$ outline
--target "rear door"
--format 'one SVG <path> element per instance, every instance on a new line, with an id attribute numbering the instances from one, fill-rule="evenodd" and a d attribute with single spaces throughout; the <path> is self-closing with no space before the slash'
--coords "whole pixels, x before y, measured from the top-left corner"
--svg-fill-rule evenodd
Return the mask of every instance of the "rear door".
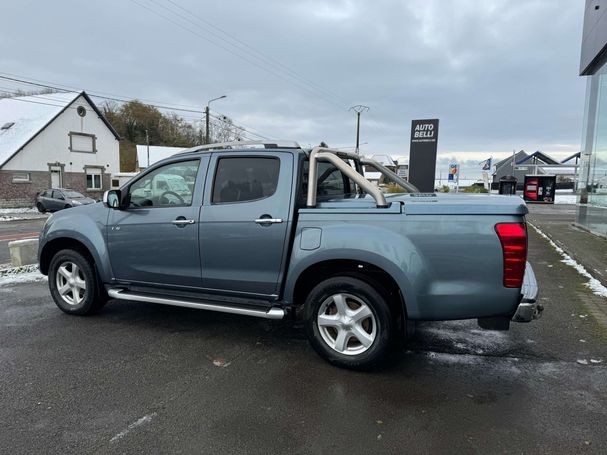
<path id="1" fill-rule="evenodd" d="M 252 151 L 250 155 L 242 152 L 213 154 L 209 167 L 201 216 L 200 232 L 202 275 L 203 285 L 207 290 L 237 295 L 268 296 L 276 295 L 285 253 L 287 233 L 290 225 L 289 219 L 293 178 L 293 155 L 289 153 Z"/>
<path id="2" fill-rule="evenodd" d="M 107 232 L 109 255 L 115 277 L 119 280 L 138 283 L 201 288 L 201 276 L 198 233 L 198 223 L 204 175 L 208 158 L 203 157 L 172 162 L 151 170 L 136 180 L 123 191 L 128 191 L 131 206 L 124 210 L 110 210 Z M 166 176 L 173 176 L 180 183 L 159 192 L 157 182 L 166 181 Z"/>

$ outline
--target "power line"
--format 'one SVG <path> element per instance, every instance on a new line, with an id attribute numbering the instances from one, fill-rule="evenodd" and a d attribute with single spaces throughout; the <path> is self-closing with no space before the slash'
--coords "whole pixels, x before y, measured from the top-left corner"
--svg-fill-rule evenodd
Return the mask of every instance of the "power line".
<path id="1" fill-rule="evenodd" d="M 191 11 L 171 0 L 166 0 L 171 4 L 183 11 L 187 14 L 195 19 L 197 23 L 169 8 L 155 0 L 150 0 L 155 4 L 177 16 L 197 26 L 201 23 L 206 25 L 206 31 L 218 39 L 256 59 L 275 67 L 281 71 L 309 86 L 310 87 L 331 97 L 345 105 L 347 103 L 341 97 L 303 76 L 278 60 L 262 52 L 219 27 L 208 21 Z M 220 35 L 223 34 L 234 42 L 231 42 Z M 220 32 L 215 34 L 209 27 Z"/>
<path id="2" fill-rule="evenodd" d="M 343 106 L 325 98 L 314 91 L 304 86 L 297 82 L 288 79 L 281 74 L 272 71 L 268 68 L 244 56 L 240 53 L 229 48 L 209 38 L 161 13 L 140 3 L 136 0 L 129 0 L 133 3 L 164 19 L 204 40 L 209 42 L 217 46 L 266 72 L 303 90 L 314 96 L 319 98 L 342 109 L 344 108 Z"/>
<path id="3" fill-rule="evenodd" d="M 50 85 L 50 83 L 40 83 L 46 81 L 31 82 L 30 80 L 26 80 L 13 77 L 9 77 L 0 75 L 0 79 L 8 80 L 8 81 L 26 84 L 48 89 L 64 92 L 73 91 L 61 87 L 63 84 L 58 84 Z M 175 108 L 171 106 L 166 106 L 155 104 L 147 104 L 158 109 L 200 114 L 201 116 L 204 112 L 201 110 L 191 109 Z M 91 96 L 97 98 L 124 103 L 136 100 L 132 98 L 112 96 L 112 97 L 96 95 L 92 90 L 91 92 L 86 92 Z M 255 130 L 254 128 L 242 125 L 233 118 L 228 116 L 233 121 L 234 125 L 239 127 L 253 135 L 257 136 L 263 139 L 270 139 L 259 131 L 256 133 L 247 130 Z M 33 96 L 41 97 L 41 95 L 29 95 Z M 198 117 L 190 117 L 192 119 L 198 119 Z M 189 117 L 181 115 L 185 118 Z M 63 85 L 63 87 L 69 87 L 64 85 Z M 78 91 L 81 89 L 75 89 Z M 17 93 L 13 93 L 14 96 Z"/>

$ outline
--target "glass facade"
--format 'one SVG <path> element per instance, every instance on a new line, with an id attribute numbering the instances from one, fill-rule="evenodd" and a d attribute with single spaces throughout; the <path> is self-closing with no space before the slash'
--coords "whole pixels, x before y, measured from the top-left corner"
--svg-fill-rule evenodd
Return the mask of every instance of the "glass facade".
<path id="1" fill-rule="evenodd" d="M 607 62 L 591 76 L 588 75 L 584 124 L 583 130 L 581 154 L 582 160 L 578 178 L 579 207 L 576 220 L 578 224 L 598 234 L 607 236 Z"/>

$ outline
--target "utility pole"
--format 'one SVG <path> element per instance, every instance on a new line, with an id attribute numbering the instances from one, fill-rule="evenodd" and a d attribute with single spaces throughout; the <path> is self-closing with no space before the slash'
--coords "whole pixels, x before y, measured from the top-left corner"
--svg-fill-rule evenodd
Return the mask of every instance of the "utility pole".
<path id="1" fill-rule="evenodd" d="M 210 140 L 210 136 L 209 127 L 210 123 L 209 114 L 209 107 L 208 104 L 205 108 L 205 119 L 206 123 L 205 130 L 205 144 L 209 144 Z"/>
<path id="2" fill-rule="evenodd" d="M 356 154 L 359 154 L 359 147 L 360 125 L 360 119 L 361 113 L 369 110 L 369 106 L 360 105 L 351 106 L 349 110 L 356 112 L 357 116 L 356 142 Z"/>
<path id="3" fill-rule="evenodd" d="M 226 95 L 222 95 L 222 96 L 209 100 L 205 108 L 206 125 L 205 138 L 205 143 L 208 144 L 210 143 L 210 130 L 209 132 L 210 124 L 210 110 L 209 106 L 211 102 L 228 97 Z"/>
<path id="4" fill-rule="evenodd" d="M 148 129 L 145 130 L 146 134 L 146 138 L 147 152 L 147 166 L 149 169 L 150 163 L 149 144 L 149 140 Z"/>

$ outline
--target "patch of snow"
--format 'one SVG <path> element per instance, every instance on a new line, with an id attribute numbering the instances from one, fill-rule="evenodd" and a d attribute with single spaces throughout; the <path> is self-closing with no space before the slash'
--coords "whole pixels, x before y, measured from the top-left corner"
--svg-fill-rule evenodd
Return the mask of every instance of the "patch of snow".
<path id="1" fill-rule="evenodd" d="M 0 222 L 15 221 L 23 220 L 27 220 L 29 218 L 25 217 L 6 216 L 0 216 Z"/>
<path id="2" fill-rule="evenodd" d="M 39 214 L 38 210 L 34 207 L 30 208 L 1 208 L 0 211 L 0 215 L 8 215 L 28 213 L 34 213 Z"/>
<path id="3" fill-rule="evenodd" d="M 3 286 L 47 280 L 47 277 L 41 274 L 38 270 L 38 265 L 29 265 L 21 267 L 9 268 L 0 270 L 0 287 Z"/>
<path id="4" fill-rule="evenodd" d="M 581 365 L 588 365 L 588 360 L 584 359 L 577 359 L 577 363 Z"/>
<path id="5" fill-rule="evenodd" d="M 0 99 L 0 125 L 7 123 L 15 123 L 11 127 L 0 132 L 0 166 L 6 163 L 25 143 L 42 129 L 50 121 L 63 110 L 81 94 L 75 92 L 67 92 L 9 98 Z"/>
<path id="6" fill-rule="evenodd" d="M 528 223 L 539 235 L 546 239 L 551 246 L 563 257 L 562 262 L 572 267 L 577 270 L 579 274 L 588 279 L 588 282 L 584 284 L 596 295 L 607 298 L 607 287 L 603 286 L 600 281 L 593 277 L 585 268 L 566 253 L 544 233 L 537 227 L 531 223 Z"/>
<path id="7" fill-rule="evenodd" d="M 10 285 L 35 282 L 47 280 L 47 276 L 42 275 L 40 272 L 28 272 L 21 274 L 15 275 L 11 275 L 0 277 L 0 286 Z"/>
<path id="8" fill-rule="evenodd" d="M 575 205 L 577 202 L 577 195 L 573 193 L 565 194 L 558 194 L 558 192 L 555 196 L 555 204 L 571 204 Z"/>

